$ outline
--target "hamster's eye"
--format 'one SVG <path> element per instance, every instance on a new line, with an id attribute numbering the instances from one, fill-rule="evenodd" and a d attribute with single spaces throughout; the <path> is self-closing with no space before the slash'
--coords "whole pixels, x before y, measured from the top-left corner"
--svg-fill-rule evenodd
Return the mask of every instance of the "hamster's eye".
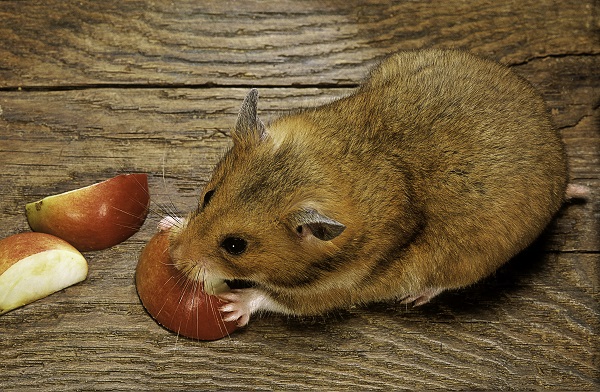
<path id="1" fill-rule="evenodd" d="M 241 238 L 235 237 L 227 237 L 221 242 L 220 246 L 231 255 L 239 255 L 246 251 L 247 245 L 247 241 Z"/>
<path id="2" fill-rule="evenodd" d="M 215 191 L 213 190 L 211 190 L 207 192 L 206 193 L 203 200 L 203 205 L 204 207 L 209 203 L 211 199 L 214 194 Z"/>

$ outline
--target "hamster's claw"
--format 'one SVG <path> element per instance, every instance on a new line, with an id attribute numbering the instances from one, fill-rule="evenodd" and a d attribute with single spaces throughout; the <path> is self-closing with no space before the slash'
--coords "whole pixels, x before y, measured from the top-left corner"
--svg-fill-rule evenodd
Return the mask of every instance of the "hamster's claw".
<path id="1" fill-rule="evenodd" d="M 427 303 L 434 297 L 441 293 L 444 290 L 440 288 L 428 288 L 416 294 L 410 294 L 402 298 L 400 301 L 401 304 L 406 304 L 413 303 L 413 306 L 419 306 Z"/>
<path id="2" fill-rule="evenodd" d="M 219 299 L 228 302 L 219 308 L 219 310 L 224 313 L 223 320 L 227 322 L 237 321 L 237 326 L 242 327 L 248 324 L 250 316 L 253 311 L 252 300 L 253 300 L 252 295 L 248 295 L 247 290 L 241 289 L 237 290 L 233 290 L 218 295 Z"/>

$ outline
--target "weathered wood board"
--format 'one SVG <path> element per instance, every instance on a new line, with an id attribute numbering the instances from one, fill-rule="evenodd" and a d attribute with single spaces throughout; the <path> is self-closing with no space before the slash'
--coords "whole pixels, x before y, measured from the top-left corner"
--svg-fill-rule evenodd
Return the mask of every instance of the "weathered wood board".
<path id="1" fill-rule="evenodd" d="M 600 202 L 600 79 L 599 4 L 594 1 L 353 1 L 109 1 L 47 2 L 7 0 L 0 3 L 0 238 L 29 229 L 24 214 L 25 203 L 128 172 L 148 172 L 154 209 L 141 231 L 125 242 L 105 251 L 85 253 L 91 267 L 87 281 L 0 317 L 0 391 L 269 389 L 274 390 L 535 389 L 600 390 Z M 268 315 L 253 319 L 248 327 L 216 342 L 197 342 L 176 336 L 160 327 L 145 313 L 137 297 L 133 279 L 138 255 L 166 208 L 191 209 L 214 164 L 230 144 L 228 134 L 245 93 L 251 86 L 260 88 L 259 112 L 267 121 L 286 109 L 317 105 L 348 93 L 366 74 L 368 67 L 394 50 L 432 47 L 463 48 L 508 64 L 542 93 L 568 149 L 572 182 L 591 187 L 590 201 L 566 206 L 539 241 L 491 277 L 470 288 L 445 294 L 420 309 L 386 303 L 343 311 L 321 318 L 299 319 Z"/>

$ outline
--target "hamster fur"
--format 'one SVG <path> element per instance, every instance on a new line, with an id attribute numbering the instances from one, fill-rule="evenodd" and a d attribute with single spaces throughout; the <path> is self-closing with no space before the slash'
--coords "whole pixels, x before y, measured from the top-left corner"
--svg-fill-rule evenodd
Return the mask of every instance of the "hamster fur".
<path id="1" fill-rule="evenodd" d="M 183 220 L 167 221 L 166 227 L 172 226 L 170 251 L 175 264 L 191 278 L 211 282 L 217 279 L 251 281 L 251 287 L 231 290 L 219 295 L 229 303 L 222 307 L 224 318 L 245 326 L 253 312 L 268 311 L 297 315 L 316 315 L 335 309 L 393 299 L 419 306 L 444 290 L 465 287 L 487 276 L 534 241 L 552 219 L 564 201 L 567 184 L 567 165 L 563 144 L 550 121 L 543 101 L 528 83 L 503 66 L 461 51 L 431 50 L 397 52 L 375 67 L 360 87 L 350 95 L 319 107 L 296 110 L 264 125 L 257 116 L 257 90 L 251 90 L 242 105 L 232 136 L 234 145 L 222 158 L 200 197 L 199 207 Z"/>

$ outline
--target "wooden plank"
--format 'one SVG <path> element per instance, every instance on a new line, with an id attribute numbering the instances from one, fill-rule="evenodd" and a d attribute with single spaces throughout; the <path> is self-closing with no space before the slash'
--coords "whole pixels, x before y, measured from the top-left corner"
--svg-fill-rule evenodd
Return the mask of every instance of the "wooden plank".
<path id="1" fill-rule="evenodd" d="M 600 273 L 599 269 L 600 233 L 600 132 L 600 66 L 597 7 L 593 1 L 473 1 L 421 2 L 348 1 L 215 2 L 17 1 L 0 1 L 0 237 L 27 230 L 24 203 L 105 179 L 122 172 L 149 172 L 154 211 L 140 232 L 124 243 L 105 251 L 85 253 L 91 270 L 87 281 L 0 317 L 0 390 L 140 390 L 275 389 L 379 390 L 416 389 L 509 389 L 600 390 Z M 230 142 L 227 134 L 249 85 L 261 86 L 260 114 L 267 120 L 285 109 L 316 105 L 347 93 L 364 75 L 369 64 L 391 51 L 425 46 L 461 47 L 508 63 L 542 93 L 567 146 L 572 181 L 591 186 L 591 201 L 564 207 L 546 235 L 493 276 L 470 288 L 445 294 L 420 309 L 389 303 L 340 311 L 324 317 L 299 319 L 270 315 L 254 318 L 248 327 L 221 341 L 204 343 L 177 337 L 154 323 L 139 304 L 133 280 L 137 258 L 166 208 L 191 209 L 214 164 Z"/>
<path id="2" fill-rule="evenodd" d="M 86 0 L 76 2 L 19 0 L 0 1 L 0 87 L 10 88 L 38 86 L 77 86 L 94 84 L 183 85 L 264 85 L 279 86 L 327 84 L 342 85 L 356 83 L 364 73 L 363 63 L 379 58 L 392 51 L 433 46 L 464 48 L 509 64 L 522 63 L 532 58 L 599 53 L 596 36 L 598 22 L 593 0 L 541 1 L 479 1 L 475 3 L 454 0 L 441 2 L 427 1 L 346 1 L 326 2 L 318 0 L 302 1 L 289 0 L 273 2 L 247 1 L 242 3 L 230 0 L 159 2 L 142 1 L 128 2 L 112 0 L 99 2 Z"/>

